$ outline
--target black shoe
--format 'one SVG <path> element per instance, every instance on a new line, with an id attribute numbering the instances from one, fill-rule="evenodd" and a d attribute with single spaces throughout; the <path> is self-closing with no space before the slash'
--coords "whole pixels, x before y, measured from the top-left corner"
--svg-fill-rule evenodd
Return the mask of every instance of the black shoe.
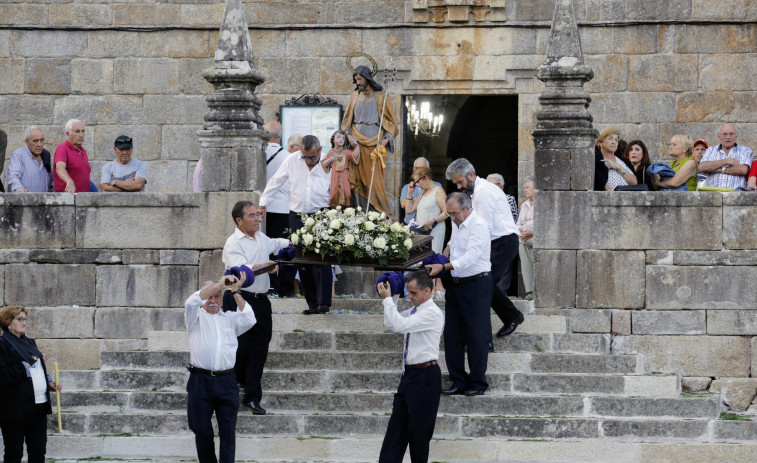
<path id="1" fill-rule="evenodd" d="M 319 306 L 317 310 L 318 313 L 323 314 L 324 314 L 330 311 L 330 307 L 328 306 Z"/>
<path id="2" fill-rule="evenodd" d="M 469 397 L 473 396 L 482 395 L 484 394 L 484 390 L 472 389 L 470 389 L 465 391 L 465 395 Z"/>
<path id="3" fill-rule="evenodd" d="M 302 313 L 305 315 L 319 314 L 318 310 L 308 308 L 310 309 L 304 310 Z"/>
<path id="4" fill-rule="evenodd" d="M 512 334 L 517 328 L 524 320 L 523 314 L 519 312 L 518 314 L 518 318 L 514 321 L 510 323 L 504 325 L 496 334 L 497 337 L 503 337 Z"/>
<path id="5" fill-rule="evenodd" d="M 488 344 L 488 351 L 490 352 L 494 352 L 494 347 L 492 343 L 490 341 Z"/>
<path id="6" fill-rule="evenodd" d="M 266 410 L 261 407 L 258 402 L 252 401 L 250 402 L 243 402 L 242 405 L 246 408 L 250 410 L 251 410 L 254 415 L 266 415 Z"/>
<path id="7" fill-rule="evenodd" d="M 455 386 L 453 386 L 448 389 L 442 390 L 442 394 L 447 396 L 456 395 L 464 395 L 466 391 L 462 389 Z"/>

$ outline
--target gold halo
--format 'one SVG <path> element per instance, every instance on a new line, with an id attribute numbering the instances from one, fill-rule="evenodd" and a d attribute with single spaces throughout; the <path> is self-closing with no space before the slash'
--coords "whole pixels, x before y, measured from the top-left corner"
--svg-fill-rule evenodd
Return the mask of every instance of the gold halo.
<path id="1" fill-rule="evenodd" d="M 352 58 L 361 57 L 365 58 L 365 59 L 369 60 L 372 66 L 371 77 L 375 77 L 378 72 L 378 66 L 376 61 L 369 55 L 363 52 L 355 52 L 348 55 L 347 54 L 346 63 L 349 69 L 354 73 L 354 69 L 351 62 Z"/>

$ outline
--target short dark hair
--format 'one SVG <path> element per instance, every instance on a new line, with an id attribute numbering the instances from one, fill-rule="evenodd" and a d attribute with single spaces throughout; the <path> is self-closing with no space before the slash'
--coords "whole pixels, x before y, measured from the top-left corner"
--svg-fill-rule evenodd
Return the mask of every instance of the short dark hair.
<path id="1" fill-rule="evenodd" d="M 416 285 L 419 289 L 433 289 L 434 283 L 432 279 L 429 275 L 425 270 L 417 270 L 409 274 L 406 279 L 406 284 L 408 284 L 412 281 L 415 281 Z"/>
<path id="2" fill-rule="evenodd" d="M 336 135 L 339 134 L 343 135 L 345 140 L 344 143 L 343 147 L 346 149 L 351 149 L 353 148 L 350 143 L 349 139 L 347 136 L 346 132 L 340 129 L 341 130 L 336 130 L 332 135 L 330 139 L 330 143 L 332 148 L 336 147 L 335 146 L 334 140 Z"/>
<path id="3" fill-rule="evenodd" d="M 0 328 L 4 331 L 8 331 L 10 325 L 14 319 L 18 317 L 22 313 L 28 316 L 27 310 L 25 307 L 18 305 L 8 305 L 3 308 L 0 312 Z"/>
<path id="4" fill-rule="evenodd" d="M 242 219 L 244 216 L 244 209 L 249 206 L 255 206 L 252 202 L 247 200 L 237 201 L 233 207 L 231 213 L 234 224 L 237 225 L 237 219 Z"/>
<path id="5" fill-rule="evenodd" d="M 453 201 L 461 208 L 461 210 L 467 207 L 471 207 L 471 197 L 464 193 L 459 191 L 456 191 L 449 194 L 446 199 L 445 203 Z"/>
<path id="6" fill-rule="evenodd" d="M 309 151 L 314 148 L 317 149 L 321 148 L 320 141 L 316 136 L 312 135 L 304 135 L 300 143 L 302 151 Z"/>

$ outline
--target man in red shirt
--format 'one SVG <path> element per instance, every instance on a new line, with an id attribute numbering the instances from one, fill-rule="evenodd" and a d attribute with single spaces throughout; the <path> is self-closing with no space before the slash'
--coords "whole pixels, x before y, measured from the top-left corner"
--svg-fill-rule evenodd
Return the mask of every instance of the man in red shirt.
<path id="1" fill-rule="evenodd" d="M 86 151 L 82 145 L 85 138 L 85 128 L 82 121 L 75 119 L 70 119 L 65 126 L 66 141 L 58 146 L 55 151 L 53 176 L 55 192 L 90 192 L 90 176 L 91 168 Z"/>

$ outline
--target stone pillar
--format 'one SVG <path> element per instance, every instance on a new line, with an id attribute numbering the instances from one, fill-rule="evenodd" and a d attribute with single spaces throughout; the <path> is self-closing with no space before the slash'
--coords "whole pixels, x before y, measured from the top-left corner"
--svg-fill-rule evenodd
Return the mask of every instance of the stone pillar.
<path id="1" fill-rule="evenodd" d="M 591 190 L 593 186 L 593 147 L 598 134 L 592 123 L 592 117 L 588 111 L 590 97 L 583 87 L 584 83 L 593 78 L 593 71 L 584 62 L 572 0 L 557 0 L 546 59 L 536 70 L 537 78 L 545 83 L 546 89 L 539 97 L 541 108 L 536 114 L 536 129 L 532 131 L 535 146 L 534 171 L 537 190 Z"/>
<path id="2" fill-rule="evenodd" d="M 205 125 L 197 134 L 202 159 L 202 191 L 250 191 L 265 188 L 266 176 L 263 146 L 267 139 L 262 130 L 263 120 L 259 113 L 262 101 L 255 93 L 256 87 L 265 81 L 265 76 L 254 67 L 251 42 L 241 0 L 227 0 L 224 18 L 219 35 L 214 66 L 203 71 L 204 78 L 214 86 L 214 92 L 206 98 L 210 110 L 204 117 Z"/>
<path id="3" fill-rule="evenodd" d="M 535 244 L 535 307 L 575 307 L 577 290 L 576 279 L 576 249 L 568 243 L 572 234 L 582 232 L 577 229 L 559 237 L 556 243 L 550 243 L 547 238 L 552 225 L 579 218 L 585 211 L 579 206 L 583 203 L 568 190 L 585 191 L 593 189 L 594 161 L 593 148 L 597 136 L 588 109 L 590 98 L 582 85 L 593 78 L 593 70 L 585 65 L 572 0 L 556 0 L 551 35 L 545 62 L 536 69 L 537 78 L 545 83 L 546 88 L 539 98 L 541 108 L 536 114 L 536 129 L 532 131 L 535 149 L 534 158 L 534 178 L 537 191 L 535 199 L 536 209 L 534 228 Z M 550 214 L 551 210 L 567 210 L 559 207 L 562 201 L 570 201 L 579 217 L 561 217 Z"/>

